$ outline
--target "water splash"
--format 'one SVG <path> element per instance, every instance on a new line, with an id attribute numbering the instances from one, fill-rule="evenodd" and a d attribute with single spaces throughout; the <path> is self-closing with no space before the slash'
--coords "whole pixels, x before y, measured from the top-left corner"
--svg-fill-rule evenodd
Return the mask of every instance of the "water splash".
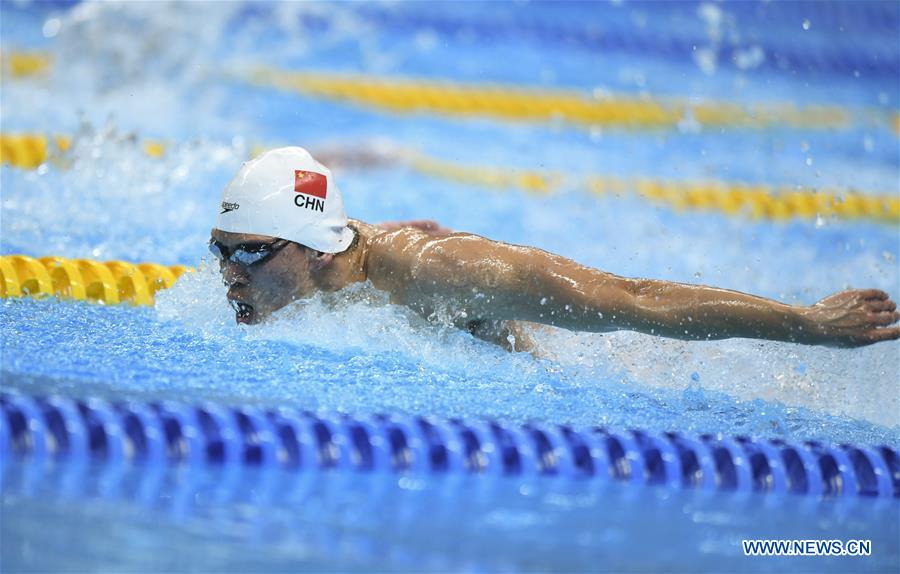
<path id="1" fill-rule="evenodd" d="M 52 151 L 47 163 L 32 172 L 4 167 L 0 171 L 4 251 L 39 256 L 49 255 L 156 262 L 167 264 L 189 263 L 201 254 L 214 217 L 211 208 L 234 168 L 249 154 L 242 140 L 237 140 L 228 145 L 195 141 L 169 145 L 163 157 L 148 157 L 143 143 L 134 133 L 120 131 L 112 121 L 98 127 L 88 123 L 82 123 L 66 153 Z"/>
<path id="2" fill-rule="evenodd" d="M 828 359 L 834 350 L 743 340 L 697 343 L 662 339 L 633 333 L 594 335 L 543 327 L 535 333 L 540 359 L 525 353 L 511 354 L 438 321 L 428 321 L 404 307 L 390 304 L 384 293 L 362 283 L 332 294 L 318 294 L 283 308 L 259 326 L 236 325 L 217 271 L 204 264 L 197 273 L 186 275 L 170 290 L 159 295 L 157 318 L 222 346 L 218 359 L 253 373 L 267 360 L 276 360 L 263 383 L 323 408 L 349 412 L 382 408 L 393 411 L 496 417 L 505 420 L 530 420 L 705 430 L 712 428 L 763 435 L 805 436 L 807 432 L 841 433 L 859 423 L 831 419 L 826 423 L 807 409 L 865 419 L 889 426 L 893 424 L 891 398 L 882 396 L 890 388 L 864 374 L 847 386 L 846 358 Z M 257 397 L 271 395 L 272 387 L 255 389 Z M 872 357 L 860 357 L 849 364 L 863 364 Z M 853 383 L 867 389 L 858 395 Z M 889 359 L 880 368 L 891 369 Z"/>

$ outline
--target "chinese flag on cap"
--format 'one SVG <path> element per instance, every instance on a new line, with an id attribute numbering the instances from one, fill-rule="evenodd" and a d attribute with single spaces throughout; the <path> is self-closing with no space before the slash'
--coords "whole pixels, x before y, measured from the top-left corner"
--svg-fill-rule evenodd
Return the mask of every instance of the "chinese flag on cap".
<path id="1" fill-rule="evenodd" d="M 326 199 L 327 189 L 327 180 L 325 175 L 311 171 L 295 170 L 295 184 L 294 186 L 295 192 L 314 196 L 322 199 Z"/>

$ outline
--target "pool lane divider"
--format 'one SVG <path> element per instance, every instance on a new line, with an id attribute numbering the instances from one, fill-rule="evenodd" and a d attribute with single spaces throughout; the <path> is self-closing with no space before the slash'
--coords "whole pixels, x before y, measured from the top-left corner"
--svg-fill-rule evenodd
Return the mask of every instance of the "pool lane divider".
<path id="1" fill-rule="evenodd" d="M 751 184 L 720 182 L 681 182 L 641 178 L 629 179 L 599 174 L 576 176 L 548 170 L 526 170 L 461 164 L 430 157 L 415 151 L 398 150 L 388 159 L 424 175 L 468 185 L 475 185 L 498 191 L 517 190 L 540 195 L 557 193 L 565 189 L 580 189 L 597 196 L 636 196 L 655 204 L 678 211 L 694 211 L 715 212 L 730 216 L 745 216 L 755 219 L 782 221 L 796 219 L 836 218 L 846 220 L 867 220 L 880 223 L 900 224 L 900 197 L 895 194 L 862 193 L 849 190 L 811 190 Z M 54 153 L 65 153 L 73 143 L 68 136 L 48 136 L 40 134 L 0 134 L 0 162 L 26 169 L 34 169 L 50 159 Z M 156 141 L 145 141 L 142 146 L 150 157 L 162 157 L 166 151 L 166 144 Z M 254 155 L 266 150 L 266 146 L 254 146 Z"/>
<path id="2" fill-rule="evenodd" d="M 460 183 L 480 185 L 496 189 L 519 189 L 528 193 L 547 194 L 563 189 L 581 189 L 597 196 L 636 196 L 655 204 L 679 211 L 717 212 L 729 216 L 747 216 L 751 218 L 781 221 L 800 219 L 834 218 L 848 220 L 866 220 L 883 223 L 900 223 L 900 196 L 893 194 L 876 194 L 829 190 L 800 190 L 788 187 L 774 188 L 764 185 L 718 182 L 677 182 L 642 178 L 632 179 L 589 174 L 573 181 L 573 177 L 547 171 L 531 170 L 512 170 L 500 168 L 461 165 L 412 153 L 409 157 L 409 166 L 421 173 Z"/>
<path id="3" fill-rule="evenodd" d="M 0 467 L 10 460 L 102 465 L 115 472 L 134 467 L 199 469 L 252 467 L 301 473 L 335 470 L 372 473 L 538 477 L 621 482 L 712 491 L 803 495 L 819 498 L 858 497 L 900 499 L 900 455 L 891 447 L 759 439 L 718 435 L 597 428 L 577 429 L 562 425 L 505 425 L 492 421 L 437 420 L 418 416 L 324 416 L 305 411 L 166 402 L 109 401 L 95 398 L 81 400 L 55 396 L 35 396 L 0 391 Z"/>
<path id="4" fill-rule="evenodd" d="M 4 76 L 8 74 L 13 78 L 20 79 L 45 75 L 51 70 L 53 63 L 53 58 L 49 55 L 40 51 L 27 51 L 15 50 L 13 51 L 3 51 L 0 55 L 0 70 Z"/>
<path id="5" fill-rule="evenodd" d="M 809 3 L 778 3 L 760 6 L 748 3 L 728 3 L 726 10 L 729 17 L 751 27 L 761 25 L 759 9 L 770 10 L 768 17 L 778 19 L 779 23 L 811 20 L 818 29 L 828 28 L 854 31 L 833 44 L 812 46 L 801 38 L 791 38 L 791 42 L 771 41 L 782 36 L 777 31 L 770 37 L 755 37 L 751 51 L 745 43 L 722 42 L 714 48 L 719 67 L 731 65 L 738 69 L 737 62 L 758 49 L 762 57 L 752 68 L 794 75 L 812 72 L 825 72 L 845 77 L 874 76 L 893 79 L 900 75 L 900 61 L 890 41 L 869 44 L 879 34 L 895 40 L 898 27 L 897 12 L 890 3 L 855 2 L 851 5 L 835 2 Z M 354 10 L 369 24 L 375 24 L 395 34 L 418 34 L 425 30 L 453 43 L 464 37 L 467 42 L 481 41 L 488 45 L 504 42 L 527 42 L 548 46 L 585 49 L 596 55 L 625 54 L 662 59 L 693 67 L 698 48 L 713 48 L 709 37 L 685 35 L 666 27 L 667 31 L 618 24 L 612 19 L 599 23 L 595 17 L 579 23 L 554 21 L 536 10 L 512 10 L 494 17 L 481 15 L 477 18 L 444 13 L 440 10 L 416 11 L 401 10 L 372 3 L 357 3 Z M 305 25 L 319 31 L 336 26 L 341 20 L 316 13 L 304 13 L 299 17 Z M 663 22 L 670 14 L 663 12 L 653 16 Z"/>
<path id="6" fill-rule="evenodd" d="M 136 305 L 153 305 L 156 291 L 171 287 L 181 275 L 194 270 L 181 265 L 166 266 L 153 263 L 131 263 L 117 260 L 102 262 L 86 259 L 71 259 L 52 256 L 37 258 L 21 255 L 0 256 L 0 298 L 21 297 L 55 297 L 63 299 L 85 300 L 108 304 L 126 303 Z"/>
<path id="7" fill-rule="evenodd" d="M 846 110 L 835 106 L 812 106 L 801 109 L 789 104 L 745 107 L 737 104 L 719 102 L 701 103 L 617 96 L 589 97 L 575 90 L 532 89 L 506 85 L 461 84 L 447 81 L 389 78 L 372 76 L 298 72 L 261 67 L 248 74 L 247 80 L 250 84 L 398 113 L 430 113 L 449 116 L 477 116 L 510 121 L 533 122 L 558 122 L 591 127 L 603 126 L 624 129 L 647 130 L 671 129 L 690 124 L 706 127 L 834 129 L 844 129 L 851 125 L 851 116 Z"/>
<path id="8" fill-rule="evenodd" d="M 228 72 L 226 76 L 258 87 L 271 88 L 317 98 L 401 114 L 425 113 L 453 117 L 483 117 L 514 122 L 566 124 L 591 128 L 600 127 L 628 130 L 695 129 L 702 128 L 840 130 L 856 125 L 887 127 L 900 136 L 900 116 L 875 109 L 852 109 L 839 106 L 814 105 L 798 107 L 791 103 L 743 104 L 717 101 L 695 102 L 687 99 L 639 97 L 599 93 L 589 95 L 577 90 L 537 88 L 499 84 L 465 84 L 451 81 L 298 71 L 259 66 L 247 72 Z M 52 57 L 38 52 L 3 54 L 4 67 L 12 70 L 13 79 L 48 73 L 52 65 Z"/>
<path id="9" fill-rule="evenodd" d="M 50 159 L 54 154 L 67 152 L 72 146 L 72 138 L 64 135 L 49 136 L 42 134 L 0 134 L 0 163 L 24 169 L 35 169 Z M 164 154 L 165 146 L 160 142 L 147 140 L 143 144 L 143 150 L 148 156 L 156 158 L 160 157 Z"/>
<path id="10" fill-rule="evenodd" d="M 728 102 L 696 102 L 684 99 L 616 96 L 604 94 L 588 95 L 576 90 L 534 88 L 497 84 L 463 84 L 447 81 L 311 72 L 300 72 L 259 66 L 244 76 L 248 84 L 400 114 L 428 113 L 453 117 L 485 117 L 505 121 L 536 123 L 563 123 L 590 128 L 599 127 L 641 131 L 666 129 L 693 130 L 701 128 L 841 130 L 857 125 L 889 127 L 896 131 L 897 115 L 873 109 L 853 110 L 838 106 L 813 105 L 800 108 L 790 103 L 746 105 Z"/>

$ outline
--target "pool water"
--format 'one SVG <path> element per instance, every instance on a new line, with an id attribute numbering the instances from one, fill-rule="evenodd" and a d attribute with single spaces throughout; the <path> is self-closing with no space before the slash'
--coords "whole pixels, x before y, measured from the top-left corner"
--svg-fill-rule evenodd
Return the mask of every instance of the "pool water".
<path id="1" fill-rule="evenodd" d="M 148 567 L 161 571 L 508 571 L 730 571 L 787 570 L 793 572 L 889 572 L 896 535 L 896 503 L 844 500 L 819 501 L 796 497 L 761 499 L 626 485 L 473 477 L 398 478 L 389 475 L 319 474 L 280 476 L 244 471 L 241 490 L 223 489 L 221 473 L 157 478 L 166 488 L 145 488 L 148 481 L 126 480 L 118 492 L 104 492 L 101 478 L 75 478 L 50 472 L 23 494 L 22 481 L 6 487 L 3 514 L 14 519 L 16 527 L 3 534 L 1 551 L 13 560 L 11 570 L 70 572 L 90 566 L 99 570 L 142 571 Z M 872 557 L 749 559 L 734 550 L 742 538 L 765 538 L 772 536 L 801 539 L 872 539 Z M 72 549 L 72 531 L 80 532 L 78 549 Z"/>
<path id="2" fill-rule="evenodd" d="M 537 246 L 617 274 L 715 285 L 805 305 L 846 287 L 876 287 L 900 297 L 897 224 L 830 217 L 773 221 L 705 211 L 676 211 L 629 194 L 596 196 L 573 184 L 545 196 L 430 176 L 400 160 L 410 150 L 466 168 L 537 169 L 578 178 L 592 174 L 673 181 L 717 181 L 899 195 L 900 146 L 888 119 L 900 107 L 898 8 L 890 3 L 631 3 L 171 4 L 149 3 L 2 4 L 2 50 L 48 51 L 54 63 L 44 76 L 2 79 L 3 131 L 74 135 L 71 149 L 35 170 L 0 167 L 0 252 L 198 266 L 148 308 L 27 299 L 0 299 L 0 378 L 4 389 L 32 393 L 281 406 L 358 415 L 382 412 L 594 426 L 732 434 L 900 446 L 900 342 L 848 350 L 746 340 L 684 342 L 625 332 L 597 335 L 547 329 L 537 333 L 540 355 L 511 354 L 390 303 L 368 284 L 290 305 L 260 327 L 237 326 L 206 246 L 221 189 L 257 146 L 296 144 L 334 154 L 365 151 L 383 159 L 375 164 L 345 164 L 334 169 L 350 216 L 371 222 L 423 218 L 503 241 Z M 733 497 L 571 482 L 342 476 L 295 478 L 284 498 L 256 497 L 260 478 L 246 477 L 245 488 L 216 494 L 216 476 L 172 476 L 150 489 L 126 481 L 111 494 L 90 471 L 73 479 L 65 467 L 34 470 L 17 463 L 4 468 L 1 534 L 4 571 L 159 570 L 726 570 L 891 571 L 900 563 L 897 504 L 862 500 L 851 503 Z M 248 84 L 244 73 L 259 64 L 282 69 L 547 89 L 640 98 L 730 102 L 741 105 L 828 105 L 851 111 L 854 121 L 842 129 L 682 125 L 654 130 L 395 112 Z M 863 559 L 749 559 L 740 554 L 741 538 L 873 539 L 873 556 Z M 161 158 L 144 153 L 147 140 L 166 143 Z"/>

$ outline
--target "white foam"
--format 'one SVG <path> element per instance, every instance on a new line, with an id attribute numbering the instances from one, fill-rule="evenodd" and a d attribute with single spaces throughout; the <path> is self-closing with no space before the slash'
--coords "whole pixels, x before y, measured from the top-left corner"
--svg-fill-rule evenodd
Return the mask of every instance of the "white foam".
<path id="1" fill-rule="evenodd" d="M 301 346 L 311 346 L 341 353 L 374 355 L 396 354 L 428 368 L 443 371 L 482 372 L 496 374 L 512 369 L 524 372 L 543 368 L 525 353 L 510 354 L 496 346 L 479 340 L 438 320 L 429 321 L 405 307 L 390 304 L 386 294 L 365 283 L 355 284 L 335 293 L 318 293 L 308 299 L 295 302 L 275 312 L 260 324 L 251 326 L 235 324 L 233 311 L 226 301 L 224 287 L 214 265 L 202 264 L 196 273 L 184 275 L 174 287 L 158 295 L 156 307 L 159 319 L 167 321 L 176 321 L 206 337 L 219 340 L 238 338 L 249 341 L 276 341 Z"/>
<path id="2" fill-rule="evenodd" d="M 621 332 L 599 335 L 548 329 L 538 333 L 535 338 L 546 351 L 549 358 L 581 377 L 590 376 L 595 369 L 619 373 L 618 381 L 635 381 L 655 387 L 679 390 L 698 388 L 723 392 L 744 400 L 762 399 L 870 421 L 887 426 L 900 425 L 900 364 L 894 343 L 851 349 L 835 349 L 778 342 L 741 339 L 714 341 L 682 341 L 629 332 Z"/>

